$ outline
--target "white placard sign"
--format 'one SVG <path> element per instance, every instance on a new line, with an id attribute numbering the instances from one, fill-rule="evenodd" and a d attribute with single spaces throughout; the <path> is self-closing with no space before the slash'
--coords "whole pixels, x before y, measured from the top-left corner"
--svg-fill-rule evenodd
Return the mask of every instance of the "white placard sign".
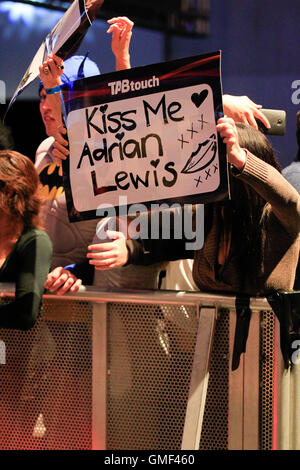
<path id="1" fill-rule="evenodd" d="M 171 63 L 175 71 L 173 80 L 161 72 L 162 67 L 154 66 L 127 71 L 128 77 L 124 79 L 124 72 L 95 77 L 75 82 L 72 87 L 66 85 L 63 92 L 67 113 L 67 125 L 70 153 L 67 171 L 68 189 L 67 194 L 72 198 L 72 213 L 80 214 L 84 217 L 91 217 L 99 206 L 120 206 L 120 197 L 126 196 L 127 204 L 145 203 L 149 206 L 159 201 L 187 201 L 202 202 L 223 197 L 227 189 L 226 158 L 224 146 L 216 131 L 216 108 L 220 109 L 220 102 L 216 103 L 216 97 L 221 96 L 220 90 L 216 89 L 215 82 L 221 84 L 215 77 L 203 83 L 191 83 L 190 74 L 185 80 L 179 79 L 181 60 Z M 190 69 L 199 68 L 201 59 L 192 59 Z M 198 80 L 193 73 L 192 78 L 194 82 Z"/>

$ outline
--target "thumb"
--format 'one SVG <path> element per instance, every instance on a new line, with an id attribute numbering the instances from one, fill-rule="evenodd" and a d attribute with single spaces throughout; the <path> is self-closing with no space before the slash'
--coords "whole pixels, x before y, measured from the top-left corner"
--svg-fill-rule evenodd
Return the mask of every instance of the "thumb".
<path id="1" fill-rule="evenodd" d="M 59 133 L 63 135 L 67 134 L 67 130 L 64 125 L 59 125 L 58 128 Z"/>
<path id="2" fill-rule="evenodd" d="M 111 239 L 125 239 L 125 235 L 122 233 L 124 232 L 109 230 L 106 231 L 107 236 Z"/>

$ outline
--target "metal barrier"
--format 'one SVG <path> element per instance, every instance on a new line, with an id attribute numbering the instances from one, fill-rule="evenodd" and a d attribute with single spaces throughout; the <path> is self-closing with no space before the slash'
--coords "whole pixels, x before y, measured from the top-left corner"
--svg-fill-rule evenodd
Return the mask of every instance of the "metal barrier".
<path id="1" fill-rule="evenodd" d="M 112 449 L 116 450 L 237 449 L 299 449 L 299 443 L 292 436 L 299 425 L 292 417 L 298 400 L 297 395 L 298 365 L 291 373 L 283 369 L 279 343 L 279 324 L 266 299 L 251 299 L 250 306 L 252 313 L 246 351 L 237 370 L 232 371 L 231 366 L 236 319 L 235 297 L 192 292 L 154 291 L 104 291 L 94 288 L 82 288 L 78 293 L 60 297 L 50 294 L 44 295 L 41 316 L 33 329 L 26 332 L 0 329 L 0 384 L 1 394 L 0 423 L 0 449 Z M 0 302 L 11 301 L 14 290 L 10 285 L 0 284 Z"/>

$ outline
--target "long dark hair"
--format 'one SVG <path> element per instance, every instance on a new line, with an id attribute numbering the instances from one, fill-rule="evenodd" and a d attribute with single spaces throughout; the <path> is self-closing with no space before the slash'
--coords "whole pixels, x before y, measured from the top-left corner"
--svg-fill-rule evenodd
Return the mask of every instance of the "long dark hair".
<path id="1" fill-rule="evenodd" d="M 0 212 L 12 218 L 17 222 L 21 222 L 27 227 L 32 227 L 41 228 L 40 215 L 41 200 L 38 194 L 39 184 L 39 177 L 32 161 L 27 157 L 13 150 L 0 150 Z"/>
<path id="2" fill-rule="evenodd" d="M 266 202 L 251 186 L 244 183 L 231 175 L 230 179 L 231 195 L 231 200 L 225 202 L 223 212 L 224 229 L 231 231 L 231 239 L 236 249 L 241 272 L 245 272 L 245 266 L 247 266 L 247 275 L 251 275 L 250 266 L 255 266 L 262 261 L 262 253 L 260 253 L 261 242 L 264 235 L 263 217 L 266 207 Z M 281 172 L 281 168 L 271 144 L 263 133 L 250 126 L 238 122 L 236 125 L 238 132 L 240 146 L 246 149 L 257 157 L 269 164 Z"/>

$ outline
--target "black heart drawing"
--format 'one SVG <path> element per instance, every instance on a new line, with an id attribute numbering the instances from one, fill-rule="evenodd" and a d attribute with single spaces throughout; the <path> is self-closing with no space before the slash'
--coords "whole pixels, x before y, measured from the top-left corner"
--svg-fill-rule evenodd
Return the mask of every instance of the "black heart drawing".
<path id="1" fill-rule="evenodd" d="M 160 159 L 156 159 L 158 160 L 153 160 L 149 163 L 156 168 L 158 165 L 160 161 Z"/>
<path id="2" fill-rule="evenodd" d="M 125 134 L 124 132 L 119 132 L 121 133 L 116 134 L 116 138 L 120 141 L 121 141 Z"/>
<path id="3" fill-rule="evenodd" d="M 192 102 L 194 103 L 197 108 L 201 107 L 200 106 L 204 101 L 207 98 L 208 94 L 208 90 L 206 89 L 199 93 L 193 93 L 191 97 Z"/>
<path id="4" fill-rule="evenodd" d="M 106 111 L 108 107 L 107 103 L 106 105 L 104 105 L 100 106 L 100 111 L 104 114 Z"/>

